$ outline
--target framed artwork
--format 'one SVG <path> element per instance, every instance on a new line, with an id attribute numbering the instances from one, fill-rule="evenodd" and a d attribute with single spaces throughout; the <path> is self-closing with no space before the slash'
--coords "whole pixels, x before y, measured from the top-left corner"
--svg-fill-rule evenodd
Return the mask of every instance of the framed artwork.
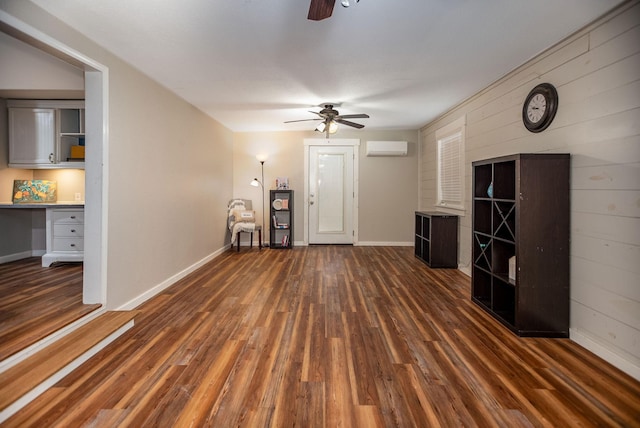
<path id="1" fill-rule="evenodd" d="M 276 189 L 279 190 L 289 190 L 289 182 L 288 177 L 277 177 L 276 182 Z"/>
<path id="2" fill-rule="evenodd" d="M 57 200 L 57 181 L 41 180 L 14 180 L 13 193 L 13 203 L 55 203 Z"/>

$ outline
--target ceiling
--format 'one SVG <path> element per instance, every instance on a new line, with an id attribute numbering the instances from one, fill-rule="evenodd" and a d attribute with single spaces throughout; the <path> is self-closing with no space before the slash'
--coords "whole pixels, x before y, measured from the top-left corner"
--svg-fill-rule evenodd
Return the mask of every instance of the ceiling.
<path id="1" fill-rule="evenodd" d="M 340 114 L 368 113 L 371 118 L 356 120 L 370 129 L 417 129 L 622 2 L 618 0 L 361 0 L 344 9 L 337 0 L 332 17 L 322 21 L 307 21 L 309 0 L 31 0 L 40 6 L 236 132 L 300 130 L 312 129 L 316 122 L 283 123 L 288 120 L 315 118 L 308 110 L 319 111 L 318 105 L 328 102 L 340 104 Z"/>

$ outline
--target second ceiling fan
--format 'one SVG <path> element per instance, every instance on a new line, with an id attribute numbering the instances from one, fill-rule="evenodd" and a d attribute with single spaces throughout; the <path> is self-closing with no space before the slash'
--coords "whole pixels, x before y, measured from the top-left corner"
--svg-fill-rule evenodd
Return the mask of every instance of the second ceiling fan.
<path id="1" fill-rule="evenodd" d="M 345 119 L 365 118 L 369 118 L 369 115 L 365 114 L 358 114 L 340 115 L 338 111 L 334 109 L 334 104 L 324 104 L 323 108 L 320 112 L 308 111 L 311 113 L 318 115 L 322 122 L 317 126 L 315 130 L 320 132 L 324 132 L 327 138 L 337 131 L 337 124 L 341 124 L 359 129 L 364 128 L 364 125 L 346 120 Z M 284 123 L 289 123 L 307 121 L 318 121 L 317 117 L 312 119 L 306 119 L 287 121 Z"/>
<path id="2" fill-rule="evenodd" d="M 308 19 L 317 21 L 329 18 L 332 14 L 335 3 L 336 0 L 311 0 L 310 5 L 308 16 Z M 350 7 L 350 0 L 341 0 L 341 5 L 344 7 Z M 359 3 L 359 0 L 355 1 Z"/>

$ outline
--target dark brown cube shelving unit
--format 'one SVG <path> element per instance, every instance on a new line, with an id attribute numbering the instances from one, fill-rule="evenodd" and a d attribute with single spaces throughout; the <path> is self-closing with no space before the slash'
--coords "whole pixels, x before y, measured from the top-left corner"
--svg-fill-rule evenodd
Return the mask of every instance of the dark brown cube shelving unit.
<path id="1" fill-rule="evenodd" d="M 492 159 L 473 162 L 472 277 L 472 300 L 517 334 L 521 336 L 569 337 L 569 206 L 570 154 L 519 154 Z M 515 275 L 509 276 L 509 260 L 515 256 Z"/>
<path id="2" fill-rule="evenodd" d="M 457 268 L 458 230 L 458 217 L 446 213 L 415 211 L 415 255 L 432 268 Z"/>
<path id="3" fill-rule="evenodd" d="M 273 249 L 289 249 L 293 247 L 293 190 L 270 190 L 270 247 Z"/>

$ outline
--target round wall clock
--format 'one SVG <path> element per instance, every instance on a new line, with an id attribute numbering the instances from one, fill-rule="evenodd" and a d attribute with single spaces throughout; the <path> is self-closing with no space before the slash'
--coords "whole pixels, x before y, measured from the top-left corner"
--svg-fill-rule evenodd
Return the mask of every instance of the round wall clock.
<path id="1" fill-rule="evenodd" d="M 549 126 L 554 119 L 558 106 L 558 95 L 554 86 L 548 83 L 542 83 L 531 90 L 524 103 L 522 113 L 523 123 L 528 130 L 535 133 L 541 132 Z"/>

